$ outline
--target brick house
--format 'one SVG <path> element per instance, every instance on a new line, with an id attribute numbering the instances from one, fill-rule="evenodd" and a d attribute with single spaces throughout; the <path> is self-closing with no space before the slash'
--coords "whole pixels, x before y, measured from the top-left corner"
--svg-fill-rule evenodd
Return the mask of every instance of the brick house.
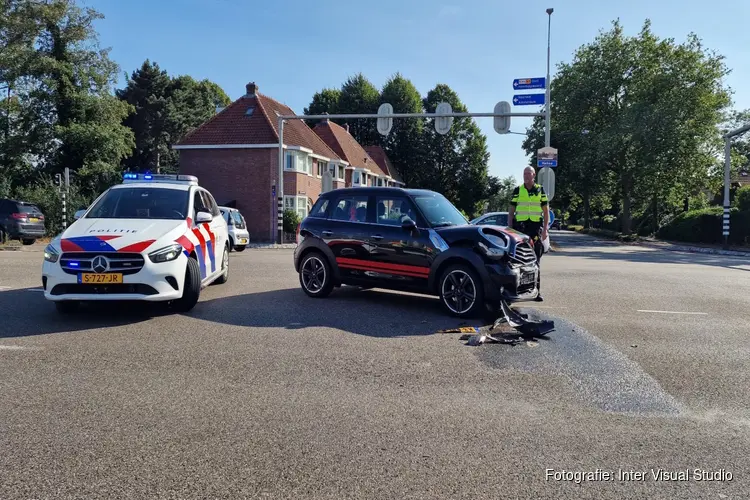
<path id="1" fill-rule="evenodd" d="M 349 164 L 345 169 L 346 174 L 345 181 L 346 187 L 376 186 L 404 186 L 400 179 L 391 175 L 361 146 L 349 132 L 348 125 L 344 127 L 328 120 L 324 120 L 316 125 L 313 130 L 338 156 Z M 387 159 L 383 150 L 375 145 L 385 159 L 384 164 Z"/>
<path id="2" fill-rule="evenodd" d="M 364 148 L 367 153 L 378 165 L 383 173 L 384 172 L 388 179 L 390 179 L 390 184 L 384 184 L 387 185 L 399 186 L 403 187 L 405 185 L 400 175 L 390 161 L 382 147 L 376 145 L 372 146 L 365 146 Z"/>
<path id="3" fill-rule="evenodd" d="M 246 85 L 246 93 L 182 139 L 173 148 L 180 151 L 179 173 L 197 176 L 201 185 L 211 191 L 219 204 L 232 204 L 244 214 L 252 241 L 274 241 L 276 234 L 276 204 L 272 192 L 278 181 L 278 116 L 295 114 L 289 107 L 259 92 L 255 82 Z M 304 218 L 322 190 L 323 173 L 327 171 L 332 174 L 331 188 L 345 188 L 346 169 L 350 164 L 332 150 L 309 126 L 300 120 L 288 120 L 284 126 L 284 203 L 286 209 L 295 210 Z"/>

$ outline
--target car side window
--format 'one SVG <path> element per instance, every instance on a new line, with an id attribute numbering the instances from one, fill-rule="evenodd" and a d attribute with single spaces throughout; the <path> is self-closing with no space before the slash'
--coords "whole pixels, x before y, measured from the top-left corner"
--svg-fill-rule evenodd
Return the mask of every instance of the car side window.
<path id="1" fill-rule="evenodd" d="M 331 201 L 327 198 L 319 198 L 314 205 L 309 213 L 308 217 L 321 218 L 326 218 L 327 214 L 327 209 Z"/>
<path id="2" fill-rule="evenodd" d="M 376 205 L 377 209 L 376 216 L 376 223 L 385 225 L 400 226 L 404 218 L 408 216 L 417 223 L 418 217 L 413 205 L 408 198 L 403 197 L 383 196 L 376 197 Z"/>
<path id="3" fill-rule="evenodd" d="M 479 222 L 483 225 L 496 225 L 497 223 L 497 216 L 491 216 L 486 218 Z"/>
<path id="4" fill-rule="evenodd" d="M 210 210 L 205 206 L 203 198 L 200 190 L 196 190 L 194 194 L 194 199 L 193 216 L 194 220 L 197 216 L 197 213 L 201 211 L 210 212 Z"/>
<path id="5" fill-rule="evenodd" d="M 340 221 L 359 222 L 367 222 L 368 196 L 359 196 L 343 195 L 339 197 L 331 215 L 331 219 Z"/>
<path id="6" fill-rule="evenodd" d="M 201 193 L 204 200 L 204 205 L 209 213 L 210 213 L 215 217 L 222 215 L 212 195 L 207 191 L 203 190 Z"/>

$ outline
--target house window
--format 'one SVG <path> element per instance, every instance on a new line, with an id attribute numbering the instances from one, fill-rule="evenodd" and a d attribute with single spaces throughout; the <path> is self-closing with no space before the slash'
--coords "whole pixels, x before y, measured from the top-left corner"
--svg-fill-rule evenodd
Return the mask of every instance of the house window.
<path id="1" fill-rule="evenodd" d="M 327 162 L 322 160 L 318 159 L 317 174 L 321 178 L 323 174 L 329 167 Z"/>
<path id="2" fill-rule="evenodd" d="M 304 173 L 308 173 L 312 172 L 312 160 L 306 153 L 298 151 L 286 151 L 285 156 L 285 170 L 290 171 L 294 171 Z"/>
<path id="3" fill-rule="evenodd" d="M 307 217 L 309 208 L 308 202 L 308 198 L 305 196 L 284 196 L 284 204 L 285 210 L 292 210 L 297 212 L 299 216 L 303 219 Z"/>
<path id="4" fill-rule="evenodd" d="M 362 181 L 362 172 L 356 170 L 352 172 L 352 185 L 355 186 L 360 186 Z"/>
<path id="5" fill-rule="evenodd" d="M 345 170 L 344 166 L 339 165 L 338 168 L 338 173 L 337 180 L 341 181 L 345 180 Z"/>

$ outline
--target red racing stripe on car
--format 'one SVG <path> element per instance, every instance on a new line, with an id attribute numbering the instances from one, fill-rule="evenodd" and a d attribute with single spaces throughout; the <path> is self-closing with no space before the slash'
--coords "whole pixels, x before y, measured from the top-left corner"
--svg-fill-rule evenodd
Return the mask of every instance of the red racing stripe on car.
<path id="1" fill-rule="evenodd" d="M 346 269 L 350 269 L 354 270 L 375 272 L 387 274 L 420 278 L 426 279 L 428 275 L 421 273 L 416 273 L 398 270 L 394 270 L 379 268 L 372 267 L 364 265 L 339 264 L 339 268 Z"/>
<path id="2" fill-rule="evenodd" d="M 337 264 L 347 266 L 361 266 L 371 268 L 368 270 L 381 270 L 396 273 L 408 273 L 424 277 L 428 277 L 430 270 L 428 267 L 396 264 L 390 264 L 359 259 L 337 257 L 336 260 Z"/>
<path id="3" fill-rule="evenodd" d="M 150 246 L 155 240 L 145 240 L 147 241 L 138 242 L 118 249 L 118 252 L 141 252 Z"/>
<path id="4" fill-rule="evenodd" d="M 215 249 L 215 236 L 213 232 L 212 232 L 208 223 L 203 223 L 202 226 L 208 234 L 211 242 Z"/>

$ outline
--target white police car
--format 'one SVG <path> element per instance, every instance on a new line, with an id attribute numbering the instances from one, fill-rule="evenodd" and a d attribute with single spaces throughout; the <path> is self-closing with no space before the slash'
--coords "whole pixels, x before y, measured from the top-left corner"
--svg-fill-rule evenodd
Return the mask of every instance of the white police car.
<path id="1" fill-rule="evenodd" d="M 42 270 L 42 280 L 45 298 L 54 302 L 60 312 L 72 312 L 83 301 L 123 300 L 172 301 L 178 311 L 189 311 L 197 303 L 202 289 L 212 283 L 225 283 L 228 278 L 229 248 L 228 227 L 212 195 L 199 185 L 197 177 L 184 175 L 140 174 L 125 173 L 123 183 L 107 189 L 88 209 L 76 212 L 76 221 L 45 248 Z"/>

